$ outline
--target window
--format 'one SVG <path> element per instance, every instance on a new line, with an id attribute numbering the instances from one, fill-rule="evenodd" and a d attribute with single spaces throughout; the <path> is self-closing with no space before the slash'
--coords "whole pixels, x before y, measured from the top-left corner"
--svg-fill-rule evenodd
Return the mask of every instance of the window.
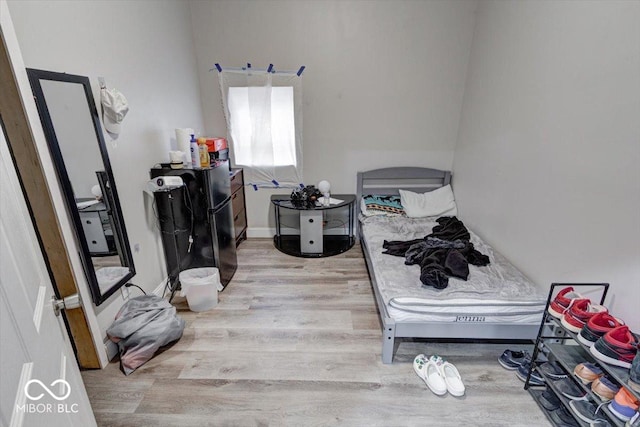
<path id="1" fill-rule="evenodd" d="M 228 99 L 231 127 L 233 135 L 235 162 L 242 165 L 262 167 L 267 166 L 296 166 L 294 99 L 293 87 L 230 87 Z M 259 110 L 260 103 L 270 102 L 270 115 Z M 254 142 L 254 132 L 268 133 L 270 128 L 271 138 L 257 135 Z M 261 120 L 263 123 L 254 123 Z"/>
<path id="2" fill-rule="evenodd" d="M 239 70 L 223 70 L 219 72 L 220 86 L 227 125 L 231 157 L 234 165 L 245 168 L 245 180 L 256 186 L 299 186 L 302 182 L 302 123 L 301 78 L 295 73 L 277 73 L 255 70 Z"/>

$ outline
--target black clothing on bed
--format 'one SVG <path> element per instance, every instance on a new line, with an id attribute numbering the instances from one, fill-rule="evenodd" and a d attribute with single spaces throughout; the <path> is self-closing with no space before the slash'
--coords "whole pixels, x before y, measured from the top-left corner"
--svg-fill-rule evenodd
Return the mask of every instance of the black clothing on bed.
<path id="1" fill-rule="evenodd" d="M 434 226 L 431 233 L 423 238 L 406 241 L 389 241 L 385 240 L 382 247 L 387 250 L 382 253 L 392 255 L 404 257 L 408 249 L 413 245 L 419 243 L 423 243 L 430 248 L 435 248 L 439 247 L 438 243 L 444 241 L 450 243 L 459 240 L 466 244 L 469 243 L 470 235 L 463 223 L 455 217 L 440 217 L 435 221 L 439 224 Z"/>
<path id="2" fill-rule="evenodd" d="M 475 249 L 470 241 L 470 234 L 462 222 L 455 217 L 440 217 L 436 221 L 439 225 L 433 227 L 431 234 L 421 239 L 416 239 L 408 241 L 383 241 L 384 254 L 405 257 L 405 265 L 419 264 L 421 268 L 420 279 L 424 286 L 432 286 L 437 289 L 443 289 L 447 287 L 449 277 L 455 277 L 463 280 L 467 280 L 469 273 L 468 263 L 478 266 L 484 266 L 490 263 L 489 258 Z"/>

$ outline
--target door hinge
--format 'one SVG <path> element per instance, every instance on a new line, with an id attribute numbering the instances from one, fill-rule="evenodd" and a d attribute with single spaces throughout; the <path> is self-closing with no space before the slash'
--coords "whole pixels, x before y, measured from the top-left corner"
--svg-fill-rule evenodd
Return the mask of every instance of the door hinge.
<path id="1" fill-rule="evenodd" d="M 81 303 L 81 299 L 78 293 L 67 296 L 61 299 L 57 299 L 54 295 L 52 298 L 52 303 L 55 315 L 58 316 L 60 315 L 60 311 L 64 309 L 71 309 L 80 308 L 82 304 Z"/>

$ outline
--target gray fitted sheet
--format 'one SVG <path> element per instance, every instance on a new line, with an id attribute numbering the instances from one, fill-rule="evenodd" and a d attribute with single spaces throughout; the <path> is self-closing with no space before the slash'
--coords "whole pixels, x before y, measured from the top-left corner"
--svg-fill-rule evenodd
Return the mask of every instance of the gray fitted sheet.
<path id="1" fill-rule="evenodd" d="M 471 240 L 476 249 L 490 258 L 490 265 L 483 267 L 470 266 L 470 275 L 467 281 L 451 278 L 447 288 L 440 290 L 430 287 L 423 287 L 419 277 L 421 268 L 417 265 L 408 266 L 404 264 L 404 258 L 383 254 L 383 240 L 409 240 L 421 238 L 431 233 L 432 227 L 436 225 L 435 218 L 409 218 L 402 216 L 380 216 L 368 217 L 360 216 L 361 231 L 370 255 L 379 291 L 386 305 L 390 304 L 397 309 L 406 305 L 409 311 L 420 305 L 422 310 L 429 306 L 436 307 L 440 310 L 447 305 L 458 307 L 465 306 L 485 306 L 485 310 L 493 310 L 487 307 L 493 306 L 496 310 L 513 311 L 515 307 L 529 307 L 528 311 L 543 312 L 546 300 L 546 296 L 502 255 L 495 251 L 470 230 Z"/>

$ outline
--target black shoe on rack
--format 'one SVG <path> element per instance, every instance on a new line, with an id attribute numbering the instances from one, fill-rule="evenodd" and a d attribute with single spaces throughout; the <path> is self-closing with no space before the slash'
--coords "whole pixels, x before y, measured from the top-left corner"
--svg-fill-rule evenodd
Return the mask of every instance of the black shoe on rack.
<path id="1" fill-rule="evenodd" d="M 538 370 L 540 370 L 543 374 L 549 378 L 556 380 L 556 379 L 560 379 L 567 378 L 568 374 L 564 370 L 558 362 L 547 362 L 538 366 Z"/>
<path id="2" fill-rule="evenodd" d="M 566 398 L 573 400 L 585 400 L 586 392 L 573 382 L 572 378 L 567 378 L 563 379 L 554 381 L 555 388 L 563 394 Z"/>
<path id="3" fill-rule="evenodd" d="M 537 370 L 533 369 L 530 376 L 529 381 L 529 385 L 534 386 L 541 386 L 545 384 L 545 381 L 541 374 Z M 530 361 L 529 363 L 524 363 L 517 369 L 516 374 L 517 377 L 525 383 L 530 370 L 532 369 Z"/>
<path id="4" fill-rule="evenodd" d="M 553 422 L 554 425 L 558 427 L 580 427 L 580 425 L 572 415 L 566 410 L 564 406 L 561 406 L 557 409 L 549 412 L 549 416 Z"/>
<path id="5" fill-rule="evenodd" d="M 568 403 L 573 413 L 580 419 L 588 423 L 601 422 L 607 422 L 606 417 L 599 412 L 599 408 L 591 402 L 586 400 L 572 400 Z"/>
<path id="6" fill-rule="evenodd" d="M 539 402 L 544 409 L 548 411 L 552 411 L 558 409 L 561 405 L 561 401 L 551 390 L 547 389 L 543 392 L 542 392 L 539 398 Z"/>
<path id="7" fill-rule="evenodd" d="M 612 424 L 608 421 L 603 419 L 599 419 L 589 423 L 589 426 L 592 427 L 612 427 Z"/>

